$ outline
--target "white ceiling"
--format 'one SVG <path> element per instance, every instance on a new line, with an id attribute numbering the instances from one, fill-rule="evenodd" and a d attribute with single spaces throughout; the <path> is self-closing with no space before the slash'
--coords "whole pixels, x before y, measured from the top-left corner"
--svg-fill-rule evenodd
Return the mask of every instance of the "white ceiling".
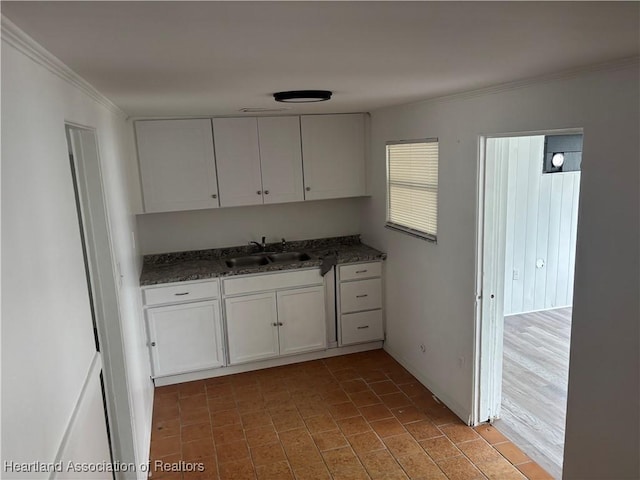
<path id="1" fill-rule="evenodd" d="M 292 113 L 369 111 L 380 108 L 637 55 L 640 49 L 640 2 L 627 2 L 205 2 L 2 2 L 2 13 L 128 113 L 136 116 L 236 114 L 241 107 L 277 107 L 271 96 L 274 91 L 296 89 L 333 89 L 334 97 L 330 102 L 292 106 Z"/>

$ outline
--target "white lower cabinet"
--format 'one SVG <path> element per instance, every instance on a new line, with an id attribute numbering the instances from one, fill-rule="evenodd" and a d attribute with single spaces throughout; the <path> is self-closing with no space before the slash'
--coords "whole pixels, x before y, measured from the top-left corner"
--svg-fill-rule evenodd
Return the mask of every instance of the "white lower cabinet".
<path id="1" fill-rule="evenodd" d="M 224 366 L 224 358 L 221 333 L 219 304 L 217 300 L 210 300 L 184 304 L 163 306 L 148 308 L 146 312 L 154 377 L 158 377 Z"/>
<path id="2" fill-rule="evenodd" d="M 230 365 L 271 358 L 282 355 L 294 354 L 325 349 L 327 344 L 325 305 L 325 292 L 323 284 L 311 287 L 281 290 L 263 293 L 225 298 L 225 311 L 228 339 Z"/>
<path id="3" fill-rule="evenodd" d="M 275 292 L 251 295 L 225 299 L 225 306 L 230 360 L 231 364 L 243 363 L 275 357 L 279 354 L 278 339 L 276 296 Z"/>
<path id="4" fill-rule="evenodd" d="M 326 326 L 324 286 L 313 287 L 293 290 L 281 291 L 277 293 L 277 305 L 279 329 L 279 339 L 280 355 L 292 354 L 326 348 Z"/>
<path id="5" fill-rule="evenodd" d="M 378 340 L 382 339 L 384 335 L 383 328 L 383 324 L 382 309 L 341 315 L 341 322 L 342 344 L 345 345 Z"/>
<path id="6" fill-rule="evenodd" d="M 318 268 L 235 276 L 218 280 L 180 282 L 144 287 L 142 292 L 153 374 L 154 378 L 168 377 L 232 365 L 261 361 L 287 355 L 294 355 L 327 349 L 329 335 L 335 343 L 337 321 L 338 345 L 343 346 L 382 340 L 384 336 L 382 267 L 380 261 L 350 265 L 339 265 L 335 282 L 328 284 Z M 333 291 L 338 295 L 334 304 Z"/>
<path id="7" fill-rule="evenodd" d="M 380 340 L 384 339 L 383 291 L 382 272 L 382 262 L 372 262 L 338 266 L 337 290 L 338 295 L 337 314 L 339 323 L 338 334 L 339 345 L 343 346 Z"/>

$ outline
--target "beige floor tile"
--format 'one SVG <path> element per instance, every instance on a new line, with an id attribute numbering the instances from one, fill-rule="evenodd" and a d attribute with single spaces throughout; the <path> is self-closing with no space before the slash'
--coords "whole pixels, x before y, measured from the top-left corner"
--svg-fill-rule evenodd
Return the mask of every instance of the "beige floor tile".
<path id="1" fill-rule="evenodd" d="M 369 452 L 377 450 L 384 449 L 385 445 L 380 440 L 377 434 L 371 431 L 362 433 L 347 437 L 348 440 L 356 454 L 361 457 L 363 455 Z"/>
<path id="2" fill-rule="evenodd" d="M 371 426 L 379 436 L 383 438 L 402 434 L 407 432 L 406 430 L 398 420 L 394 418 L 390 418 L 376 421 L 370 423 Z"/>
<path id="3" fill-rule="evenodd" d="M 341 431 L 347 436 L 372 430 L 370 424 L 361 416 L 356 416 L 337 420 L 337 423 Z"/>
<path id="4" fill-rule="evenodd" d="M 441 470 L 431 458 L 426 453 L 423 452 L 401 457 L 398 460 L 401 465 L 410 478 L 415 479 L 439 479 L 446 480 L 446 477 Z"/>
<path id="5" fill-rule="evenodd" d="M 489 462 L 502 460 L 501 455 L 483 439 L 479 438 L 479 439 L 461 443 L 456 446 L 475 464 L 485 463 Z"/>
<path id="6" fill-rule="evenodd" d="M 279 462 L 286 461 L 286 456 L 280 442 L 276 442 L 269 444 L 265 444 L 251 448 L 250 451 L 252 460 L 255 467 Z"/>
<path id="7" fill-rule="evenodd" d="M 442 436 L 420 441 L 420 444 L 429 455 L 435 460 L 439 460 L 459 456 L 463 454 L 446 436 Z"/>
<path id="8" fill-rule="evenodd" d="M 481 480 L 485 478 L 483 474 L 465 457 L 461 456 L 438 461 L 437 463 L 449 480 Z"/>
<path id="9" fill-rule="evenodd" d="M 415 439 L 419 441 L 444 435 L 430 420 L 423 420 L 418 422 L 410 423 L 403 426 Z"/>
<path id="10" fill-rule="evenodd" d="M 472 429 L 465 425 L 461 424 L 454 424 L 450 425 L 446 425 L 440 428 L 445 435 L 454 443 L 459 443 L 477 439 L 479 437 L 477 433 Z"/>
<path id="11" fill-rule="evenodd" d="M 525 475 L 532 480 L 545 480 L 552 478 L 488 424 L 471 429 L 384 351 L 376 350 L 159 388 L 155 392 L 152 428 L 151 461 L 174 462 L 190 460 L 208 464 L 204 472 L 155 472 L 154 478 L 158 480 L 274 479 L 319 480 L 397 479 L 444 480 L 445 474 L 452 480 L 482 478 L 501 480 L 523 480 Z"/>
<path id="12" fill-rule="evenodd" d="M 532 460 L 525 454 L 516 446 L 512 442 L 506 441 L 508 442 L 501 443 L 494 445 L 495 449 L 499 451 L 505 458 L 515 465 L 526 463 Z"/>
<path id="13" fill-rule="evenodd" d="M 501 443 L 509 440 L 494 427 L 488 424 L 483 424 L 474 428 L 475 431 L 482 436 L 485 440 L 491 444 Z"/>
<path id="14" fill-rule="evenodd" d="M 334 449 L 343 447 L 348 446 L 347 440 L 343 434 L 338 430 L 333 430 L 331 431 L 326 431 L 317 433 L 312 435 L 313 438 L 318 448 L 321 452 Z"/>
<path id="15" fill-rule="evenodd" d="M 397 458 L 407 455 L 418 454 L 423 452 L 422 448 L 410 434 L 406 433 L 400 435 L 384 438 L 384 442 L 391 453 Z"/>

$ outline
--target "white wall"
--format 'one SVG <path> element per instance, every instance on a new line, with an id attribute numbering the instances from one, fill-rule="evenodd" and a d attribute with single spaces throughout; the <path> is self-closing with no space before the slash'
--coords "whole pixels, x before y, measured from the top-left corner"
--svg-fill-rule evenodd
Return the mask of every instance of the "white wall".
<path id="1" fill-rule="evenodd" d="M 266 236 L 268 242 L 277 242 L 284 238 L 289 241 L 357 234 L 360 233 L 362 198 L 341 199 L 288 203 L 284 204 L 226 208 L 137 215 L 141 252 L 145 254 L 225 247 L 246 244 L 250 241 L 260 241 L 261 236 Z"/>
<path id="2" fill-rule="evenodd" d="M 505 165 L 508 171 L 506 213 L 504 301 L 504 315 L 509 315 L 539 310 L 572 306 L 580 172 L 572 172 L 549 174 L 542 174 L 542 163 L 544 152 L 544 135 L 519 137 L 487 139 L 487 155 L 492 151 L 505 157 Z"/>
<path id="3" fill-rule="evenodd" d="M 363 206 L 363 240 L 387 252 L 387 348 L 464 419 L 471 413 L 473 396 L 474 314 L 479 136 L 513 132 L 527 132 L 584 127 L 584 144 L 578 230 L 564 476 L 569 479 L 639 478 L 639 420 L 639 248 L 638 182 L 639 174 L 639 68 L 636 61 L 567 77 L 375 111 L 372 115 L 372 198 Z M 439 235 L 437 245 L 385 229 L 385 141 L 438 136 L 440 143 Z M 425 354 L 419 351 L 420 342 L 427 346 Z"/>
<path id="4" fill-rule="evenodd" d="M 91 362 L 94 345 L 81 244 L 65 134 L 65 121 L 96 128 L 100 152 L 107 208 L 110 218 L 113 249 L 122 279 L 119 293 L 120 319 L 113 318 L 108 321 L 120 321 L 125 352 L 126 384 L 130 414 L 120 412 L 112 421 L 122 433 L 129 429 L 130 442 L 115 447 L 123 452 L 124 460 L 147 460 L 149 445 L 152 393 L 143 325 L 140 315 L 138 282 L 141 256 L 132 247 L 132 234 L 136 228 L 127 181 L 132 148 L 131 127 L 124 119 L 63 78 L 72 76 L 46 59 L 48 54 L 3 19 L 2 66 L 2 460 L 53 462 L 74 411 Z"/>

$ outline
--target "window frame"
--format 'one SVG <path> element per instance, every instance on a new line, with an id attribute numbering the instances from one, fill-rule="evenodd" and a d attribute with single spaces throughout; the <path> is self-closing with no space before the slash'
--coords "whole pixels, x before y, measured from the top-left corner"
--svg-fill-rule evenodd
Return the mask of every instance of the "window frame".
<path id="1" fill-rule="evenodd" d="M 390 188 L 391 183 L 390 176 L 389 146 L 403 144 L 428 143 L 436 143 L 438 147 L 438 177 L 436 187 L 436 197 L 437 201 L 436 208 L 436 223 L 439 219 L 439 208 L 440 204 L 439 200 L 440 168 L 440 147 L 438 137 L 430 137 L 432 138 L 411 139 L 407 140 L 389 141 L 385 142 L 386 176 L 386 213 L 385 228 L 396 231 L 433 243 L 437 244 L 438 235 L 411 228 L 407 226 L 395 223 L 390 221 L 390 201 L 391 203 Z"/>

